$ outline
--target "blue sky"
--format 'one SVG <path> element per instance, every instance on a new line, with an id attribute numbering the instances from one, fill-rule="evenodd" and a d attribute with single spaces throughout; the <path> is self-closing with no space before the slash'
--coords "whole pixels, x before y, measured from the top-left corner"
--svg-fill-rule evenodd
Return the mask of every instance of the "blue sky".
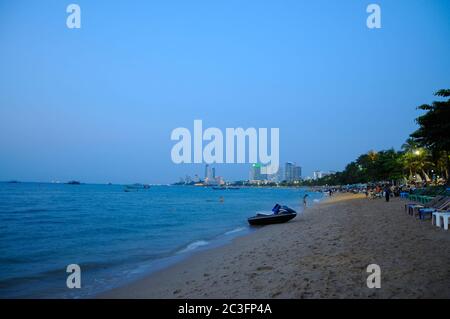
<path id="1" fill-rule="evenodd" d="M 77 179 L 87 182 L 134 182 L 167 183 L 187 174 L 204 174 L 202 165 L 176 165 L 172 163 L 170 132 L 177 127 L 192 128 L 194 119 L 202 119 L 205 127 L 280 127 L 280 161 L 294 161 L 301 165 L 305 176 L 316 170 L 339 170 L 360 154 L 371 149 L 398 148 L 415 128 L 414 118 L 419 114 L 415 107 L 433 100 L 432 92 L 450 86 L 450 2 L 445 0 L 377 1 L 127 1 L 34 1 L 0 0 L 0 180 L 48 181 Z M 366 6 L 377 2 L 382 8 L 382 29 L 372 31 L 366 27 Z M 247 178 L 249 165 L 224 164 L 217 167 L 217 173 L 229 179 Z M 66 27 L 66 6 L 75 2 L 81 6 L 82 29 L 72 31 Z"/>

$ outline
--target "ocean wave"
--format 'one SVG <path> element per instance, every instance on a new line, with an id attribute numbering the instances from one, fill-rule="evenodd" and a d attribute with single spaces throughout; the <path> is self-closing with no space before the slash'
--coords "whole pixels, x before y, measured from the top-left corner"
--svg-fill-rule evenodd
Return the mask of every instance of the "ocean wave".
<path id="1" fill-rule="evenodd" d="M 228 235 L 243 231 L 244 229 L 245 231 L 245 227 L 238 227 L 238 228 L 225 232 L 225 235 Z"/>
<path id="2" fill-rule="evenodd" d="M 205 246 L 209 244 L 209 242 L 202 240 L 197 241 L 193 242 L 186 246 L 187 247 L 183 249 L 178 252 L 179 253 L 184 253 L 195 250 L 196 249 L 200 247 Z"/>

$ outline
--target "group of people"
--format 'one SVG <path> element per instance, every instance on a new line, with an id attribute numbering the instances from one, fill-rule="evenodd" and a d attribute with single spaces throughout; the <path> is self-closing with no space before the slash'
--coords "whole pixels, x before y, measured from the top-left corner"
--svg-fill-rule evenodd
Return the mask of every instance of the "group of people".
<path id="1" fill-rule="evenodd" d="M 390 184 L 386 184 L 382 185 L 377 185 L 373 188 L 367 188 L 365 192 L 367 198 L 385 198 L 386 202 L 389 202 L 390 198 L 393 196 L 397 197 L 400 196 L 400 188 L 397 186 L 393 186 Z"/>

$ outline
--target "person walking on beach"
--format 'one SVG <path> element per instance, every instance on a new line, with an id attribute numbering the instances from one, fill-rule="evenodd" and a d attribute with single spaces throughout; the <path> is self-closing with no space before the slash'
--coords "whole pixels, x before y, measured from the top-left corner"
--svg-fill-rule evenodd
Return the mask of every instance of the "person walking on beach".
<path id="1" fill-rule="evenodd" d="M 305 208 L 307 204 L 306 198 L 307 200 L 308 194 L 305 194 L 303 198 L 303 204 Z"/>
<path id="2" fill-rule="evenodd" d="M 329 189 L 329 195 L 331 198 L 332 194 L 332 189 Z"/>
<path id="3" fill-rule="evenodd" d="M 388 184 L 385 188 L 385 196 L 386 202 L 389 202 L 391 193 L 391 190 L 389 185 Z"/>

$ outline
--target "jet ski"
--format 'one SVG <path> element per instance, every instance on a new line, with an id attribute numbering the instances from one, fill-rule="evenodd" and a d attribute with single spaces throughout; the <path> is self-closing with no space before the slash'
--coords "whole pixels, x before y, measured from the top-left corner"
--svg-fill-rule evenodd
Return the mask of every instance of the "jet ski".
<path id="1" fill-rule="evenodd" d="M 277 203 L 272 210 L 273 214 L 258 214 L 255 216 L 248 218 L 249 225 L 266 225 L 270 224 L 283 223 L 288 221 L 296 217 L 297 213 L 292 209 L 286 206 L 281 206 Z"/>

